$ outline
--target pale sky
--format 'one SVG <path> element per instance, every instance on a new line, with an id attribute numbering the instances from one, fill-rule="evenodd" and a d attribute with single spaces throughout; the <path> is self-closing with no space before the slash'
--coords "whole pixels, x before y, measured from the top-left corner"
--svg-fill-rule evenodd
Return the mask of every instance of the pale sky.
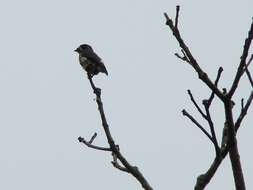
<path id="1" fill-rule="evenodd" d="M 181 112 L 184 108 L 198 119 L 204 126 L 209 127 L 196 111 L 187 94 L 187 89 L 191 89 L 199 103 L 210 95 L 210 91 L 199 79 L 191 67 L 174 56 L 180 49 L 170 30 L 165 24 L 164 11 L 174 18 L 176 5 L 181 5 L 179 25 L 182 36 L 201 66 L 214 81 L 219 66 L 223 66 L 224 70 L 219 87 L 230 87 L 240 60 L 244 42 L 252 20 L 253 0 L 231 1 L 206 1 L 130 0 L 126 1 L 116 0 L 99 1 L 75 0 L 70 1 L 50 0 L 39 1 L 33 0 L 12 0 L 1 2 L 0 11 L 1 34 L 0 39 L 0 84 L 1 88 L 0 103 L 0 151 L 0 189 L 9 190 L 21 189 L 29 190 L 110 189 L 142 189 L 139 183 L 131 176 L 112 167 L 110 154 L 90 149 L 78 142 L 78 135 L 89 139 L 95 131 L 98 135 L 94 144 L 106 146 L 106 140 L 102 130 L 100 118 L 91 88 L 84 72 L 78 62 L 77 54 L 73 50 L 82 43 L 89 43 L 103 60 L 109 73 L 108 77 L 102 74 L 95 77 L 95 83 L 101 88 L 104 107 L 113 137 L 124 155 L 133 165 L 137 165 L 154 189 L 193 189 L 197 176 L 208 169 L 215 156 L 213 145 L 188 119 L 182 116 Z M 253 109 L 250 108 L 247 117 L 243 122 L 238 134 L 238 143 L 247 189 L 253 189 L 253 155 L 251 149 L 253 129 Z M 206 189 L 234 189 L 234 185 L 230 161 L 226 158 Z M 224 121 L 223 105 L 215 99 L 211 112 L 214 121 L 219 143 Z M 234 99 L 237 104 L 234 110 L 234 117 L 237 118 L 240 108 L 240 99 L 249 97 L 250 86 L 245 74 Z"/>

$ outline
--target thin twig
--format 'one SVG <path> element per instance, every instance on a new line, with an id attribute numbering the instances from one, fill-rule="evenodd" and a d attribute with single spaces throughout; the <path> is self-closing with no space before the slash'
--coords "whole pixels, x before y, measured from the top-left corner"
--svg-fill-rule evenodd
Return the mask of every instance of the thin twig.
<path id="1" fill-rule="evenodd" d="M 245 105 L 241 110 L 241 112 L 236 122 L 235 123 L 235 130 L 237 131 L 239 128 L 243 119 L 246 115 L 249 108 L 253 99 L 253 91 L 251 91 L 251 93 Z"/>
<path id="2" fill-rule="evenodd" d="M 190 90 L 188 89 L 187 91 L 189 95 L 191 100 L 196 108 L 197 108 L 198 112 L 202 115 L 203 118 L 207 119 L 207 117 L 203 112 L 196 102 Z"/>
<path id="3" fill-rule="evenodd" d="M 126 168 L 120 165 L 117 160 L 117 156 L 112 152 L 113 161 L 111 161 L 112 165 L 116 168 L 122 171 L 129 173 L 129 170 Z"/>
<path id="4" fill-rule="evenodd" d="M 175 28 L 178 28 L 178 21 L 179 15 L 180 7 L 178 4 L 176 7 L 176 11 L 175 24 Z"/>
<path id="5" fill-rule="evenodd" d="M 174 54 L 176 57 L 182 60 L 187 62 L 187 63 L 191 64 L 185 53 L 183 49 L 181 49 L 181 53 L 182 51 L 183 56 L 181 56 L 177 53 Z"/>
<path id="6" fill-rule="evenodd" d="M 215 82 L 215 85 L 217 88 L 219 80 L 223 71 L 223 68 L 221 67 L 219 67 L 217 75 Z M 214 94 L 213 90 L 207 102 L 207 104 L 208 110 L 210 106 L 214 97 L 215 92 Z"/>
<path id="7" fill-rule="evenodd" d="M 206 119 L 208 122 L 210 129 L 212 137 L 213 143 L 215 148 L 216 156 L 218 157 L 220 154 L 220 148 L 218 144 L 218 141 L 217 140 L 215 131 L 212 119 L 211 118 L 211 117 L 208 105 L 204 104 L 205 109 L 206 113 Z"/>
<path id="8" fill-rule="evenodd" d="M 228 97 L 231 98 L 236 90 L 241 77 L 243 73 L 243 70 L 246 64 L 246 60 L 248 55 L 249 50 L 253 37 L 253 23 L 252 21 L 250 29 L 248 33 L 248 36 L 245 41 L 240 63 L 238 67 L 237 72 L 232 85 L 230 91 L 229 89 Z"/>
<path id="9" fill-rule="evenodd" d="M 181 56 L 177 53 L 173 54 L 178 58 L 182 60 L 188 62 L 186 63 L 190 63 L 188 59 L 186 58 L 188 57 L 182 56 Z"/>
<path id="10" fill-rule="evenodd" d="M 209 139 L 212 143 L 214 143 L 212 138 L 210 134 L 204 129 L 205 128 L 201 126 L 196 120 L 193 116 L 191 116 L 185 109 L 183 110 L 182 111 L 183 115 L 187 117 L 201 130 Z"/>
<path id="11" fill-rule="evenodd" d="M 205 109 L 206 113 L 205 115 L 199 106 L 196 102 L 190 90 L 187 90 L 188 94 L 189 94 L 190 98 L 194 105 L 197 109 L 198 111 L 202 116 L 208 122 L 212 136 L 211 137 L 213 143 L 215 148 L 216 153 L 217 157 L 220 153 L 220 150 L 216 136 L 213 123 L 210 115 L 208 103 L 210 102 L 208 101 L 203 101 L 203 102 Z M 196 123 L 196 121 L 191 115 L 191 117 L 190 119 L 205 133 L 206 130 L 198 123 Z M 217 80 L 216 84 L 217 86 L 218 80 L 217 78 L 216 82 Z M 184 115 L 186 114 L 190 115 L 191 114 L 185 113 Z M 204 131 L 202 130 L 204 129 Z M 218 77 L 219 79 L 219 76 Z M 195 120 L 192 120 L 193 119 Z"/>
<path id="12" fill-rule="evenodd" d="M 245 72 L 248 67 L 249 67 L 252 62 L 253 58 L 253 54 L 252 53 L 248 61 L 244 67 L 243 72 Z"/>
<path id="13" fill-rule="evenodd" d="M 209 125 L 212 136 L 212 137 L 214 144 L 216 154 L 217 158 L 220 154 L 220 147 L 219 147 L 215 131 L 212 119 L 211 118 L 211 117 L 209 109 L 212 102 L 214 98 L 214 93 L 213 90 L 208 100 L 203 100 L 203 104 L 205 108 L 206 114 L 206 119 Z M 223 68 L 221 67 L 219 67 L 217 75 L 215 82 L 215 85 L 217 88 L 219 80 L 221 76 L 222 71 L 223 73 Z"/>
<path id="14" fill-rule="evenodd" d="M 164 13 L 164 15 L 166 19 L 166 25 L 168 25 L 172 31 L 179 44 L 179 45 L 184 51 L 191 64 L 191 65 L 198 74 L 199 78 L 218 96 L 221 100 L 224 100 L 224 96 L 222 93 L 214 84 L 209 78 L 207 74 L 202 70 L 196 60 L 191 53 L 188 47 L 184 42 L 178 29 L 179 28 L 174 27 L 172 19 L 166 14 L 168 13 Z"/>
<path id="15" fill-rule="evenodd" d="M 253 59 L 253 55 L 252 53 L 250 58 L 251 59 L 249 59 L 247 64 L 245 65 L 244 70 L 245 72 L 246 70 L 246 73 L 250 82 L 252 89 L 253 87 L 253 81 L 249 70 L 248 69 L 249 66 Z"/>
<path id="16" fill-rule="evenodd" d="M 111 151 L 111 148 L 107 148 L 94 145 L 93 145 L 89 142 L 88 142 L 82 137 L 78 137 L 79 142 L 80 142 L 84 143 L 87 147 L 92 148 L 97 150 L 106 151 Z"/>
<path id="17" fill-rule="evenodd" d="M 242 98 L 241 101 L 241 113 L 243 111 L 244 107 L 244 98 Z"/>
<path id="18" fill-rule="evenodd" d="M 91 138 L 89 142 L 91 145 L 92 143 L 97 136 L 97 135 L 96 131 L 93 136 Z"/>

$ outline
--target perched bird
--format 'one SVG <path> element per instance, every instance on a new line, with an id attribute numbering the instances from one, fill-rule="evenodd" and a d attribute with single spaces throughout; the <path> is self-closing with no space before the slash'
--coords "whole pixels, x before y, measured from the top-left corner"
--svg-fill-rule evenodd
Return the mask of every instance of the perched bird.
<path id="1" fill-rule="evenodd" d="M 86 70 L 88 74 L 89 74 L 92 76 L 96 75 L 100 72 L 105 73 L 107 76 L 108 74 L 108 73 L 104 64 L 99 56 L 95 53 L 90 45 L 86 44 L 83 44 L 78 47 L 78 48 L 73 51 L 75 51 L 79 53 L 79 61 L 84 70 Z"/>

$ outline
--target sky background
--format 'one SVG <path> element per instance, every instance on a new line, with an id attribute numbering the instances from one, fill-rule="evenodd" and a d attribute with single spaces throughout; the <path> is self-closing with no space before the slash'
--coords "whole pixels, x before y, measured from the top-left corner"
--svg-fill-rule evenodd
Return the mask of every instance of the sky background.
<path id="1" fill-rule="evenodd" d="M 131 176 L 112 167 L 110 154 L 90 149 L 77 141 L 78 135 L 89 139 L 95 131 L 98 135 L 94 144 L 106 146 L 106 140 L 102 130 L 100 118 L 91 88 L 84 72 L 78 62 L 78 56 L 73 50 L 82 43 L 89 43 L 103 60 L 109 73 L 108 77 L 102 74 L 94 78 L 95 83 L 101 88 L 105 111 L 112 135 L 121 148 L 122 152 L 131 163 L 138 166 L 154 189 L 193 189 L 197 176 L 208 169 L 215 156 L 214 148 L 208 139 L 186 118 L 182 116 L 181 110 L 185 108 L 207 127 L 207 123 L 203 121 L 192 105 L 187 94 L 187 89 L 191 89 L 198 103 L 210 96 L 210 91 L 199 79 L 191 67 L 174 56 L 180 49 L 170 30 L 165 24 L 164 11 L 174 19 L 176 5 L 181 5 L 179 25 L 182 36 L 200 65 L 214 81 L 219 66 L 223 66 L 224 70 L 219 86 L 230 88 L 240 59 L 244 42 L 252 20 L 253 0 L 231 1 L 198 1 L 138 0 L 119 1 L 114 0 L 100 1 L 74 0 L 70 1 L 50 0 L 39 1 L 33 0 L 10 0 L 1 2 L 0 11 L 1 34 L 0 39 L 0 84 L 1 88 L 0 101 L 0 180 L 0 189 L 10 190 L 19 189 L 31 190 L 58 189 L 64 190 L 75 189 L 141 189 L 139 183 Z M 253 189 L 253 154 L 251 150 L 253 129 L 252 108 L 251 108 L 238 133 L 238 143 L 247 189 Z M 206 189 L 234 189 L 233 177 L 229 159 L 225 159 L 212 180 Z M 219 142 L 224 122 L 223 106 L 216 98 L 211 110 Z M 234 115 L 236 119 L 240 110 L 240 99 L 249 97 L 250 86 L 245 74 L 234 99 L 237 104 L 234 109 Z"/>

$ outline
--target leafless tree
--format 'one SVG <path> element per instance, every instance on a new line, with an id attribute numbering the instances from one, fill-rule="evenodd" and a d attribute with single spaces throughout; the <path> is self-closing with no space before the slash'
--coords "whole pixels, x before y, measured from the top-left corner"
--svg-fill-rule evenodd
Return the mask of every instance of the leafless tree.
<path id="1" fill-rule="evenodd" d="M 224 87 L 222 90 L 218 87 L 218 83 L 221 77 L 223 71 L 223 67 L 219 67 L 215 81 L 211 80 L 206 72 L 201 68 L 199 63 L 198 63 L 183 39 L 178 28 L 180 7 L 177 5 L 175 18 L 174 22 L 165 12 L 164 15 L 166 19 L 166 24 L 170 29 L 178 42 L 179 46 L 180 46 L 182 55 L 175 53 L 177 57 L 191 66 L 198 75 L 199 79 L 207 85 L 211 91 L 210 96 L 202 101 L 203 109 L 197 102 L 189 89 L 188 92 L 190 99 L 197 110 L 207 123 L 209 127 L 209 132 L 189 113 L 184 109 L 181 113 L 192 121 L 206 136 L 213 144 L 216 155 L 208 170 L 203 174 L 199 175 L 195 186 L 195 190 L 201 190 L 205 188 L 215 174 L 221 163 L 228 154 L 231 162 L 236 190 L 246 190 L 240 159 L 236 134 L 241 125 L 242 122 L 245 117 L 253 99 L 253 83 L 249 67 L 253 58 L 253 54 L 249 55 L 249 50 L 253 36 L 253 21 L 250 27 L 247 37 L 244 44 L 243 51 L 238 68 L 231 87 L 227 91 Z M 102 122 L 102 126 L 108 142 L 108 147 L 101 147 L 92 144 L 97 134 L 94 134 L 89 141 L 85 140 L 82 136 L 77 139 L 87 146 L 94 149 L 111 152 L 112 156 L 112 160 L 111 162 L 114 167 L 124 172 L 129 173 L 137 179 L 144 189 L 149 190 L 153 189 L 140 171 L 137 166 L 132 166 L 121 152 L 118 144 L 116 144 L 111 134 L 109 126 L 107 122 L 103 107 L 101 96 L 101 89 L 95 86 L 91 75 L 88 74 L 88 79 L 91 85 L 93 91 L 96 96 L 96 101 Z M 215 97 L 219 99 L 221 104 L 223 104 L 225 116 L 224 122 L 223 133 L 220 146 L 216 136 L 215 125 L 210 113 L 210 108 Z M 233 111 L 233 107 L 235 104 L 233 97 L 238 87 L 241 77 L 243 77 L 245 73 L 249 80 L 249 84 L 250 94 L 245 104 L 243 98 L 241 101 L 241 111 L 238 118 L 234 119 Z"/>
<path id="2" fill-rule="evenodd" d="M 181 48 L 182 55 L 175 54 L 177 57 L 192 66 L 197 73 L 200 80 L 204 82 L 211 90 L 211 96 L 207 99 L 203 100 L 202 104 L 204 105 L 204 112 L 196 102 L 190 90 L 188 90 L 188 93 L 192 102 L 200 114 L 207 122 L 209 126 L 211 134 L 207 132 L 205 128 L 199 124 L 199 122 L 190 114 L 185 110 L 182 111 L 183 115 L 189 118 L 210 140 L 214 145 L 216 156 L 213 162 L 207 172 L 199 176 L 195 186 L 195 190 L 204 189 L 214 175 L 219 166 L 229 152 L 229 155 L 232 167 L 236 190 L 242 190 L 246 189 L 242 170 L 237 142 L 236 134 L 241 125 L 241 123 L 245 116 L 253 98 L 253 89 L 252 91 L 253 83 L 248 67 L 253 59 L 253 55 L 251 55 L 247 62 L 249 51 L 253 36 L 253 21 L 252 23 L 246 39 L 244 45 L 243 51 L 240 62 L 237 69 L 237 72 L 234 78 L 232 85 L 228 91 L 225 88 L 221 91 L 218 87 L 218 82 L 221 76 L 223 69 L 222 67 L 219 68 L 216 80 L 212 82 L 207 73 L 203 71 L 199 64 L 194 57 L 182 38 L 178 28 L 179 12 L 180 8 L 178 5 L 176 9 L 175 25 L 172 20 L 165 12 L 164 14 L 166 21 L 166 25 L 168 25 L 179 44 Z M 241 112 L 238 118 L 234 122 L 233 107 L 235 103 L 232 99 L 234 94 L 236 91 L 240 80 L 244 73 L 246 73 L 251 85 L 251 92 L 245 105 L 243 98 L 241 101 Z M 209 109 L 215 96 L 217 97 L 224 106 L 225 119 L 223 131 L 222 142 L 219 147 L 215 131 L 214 123 L 211 117 Z"/>

